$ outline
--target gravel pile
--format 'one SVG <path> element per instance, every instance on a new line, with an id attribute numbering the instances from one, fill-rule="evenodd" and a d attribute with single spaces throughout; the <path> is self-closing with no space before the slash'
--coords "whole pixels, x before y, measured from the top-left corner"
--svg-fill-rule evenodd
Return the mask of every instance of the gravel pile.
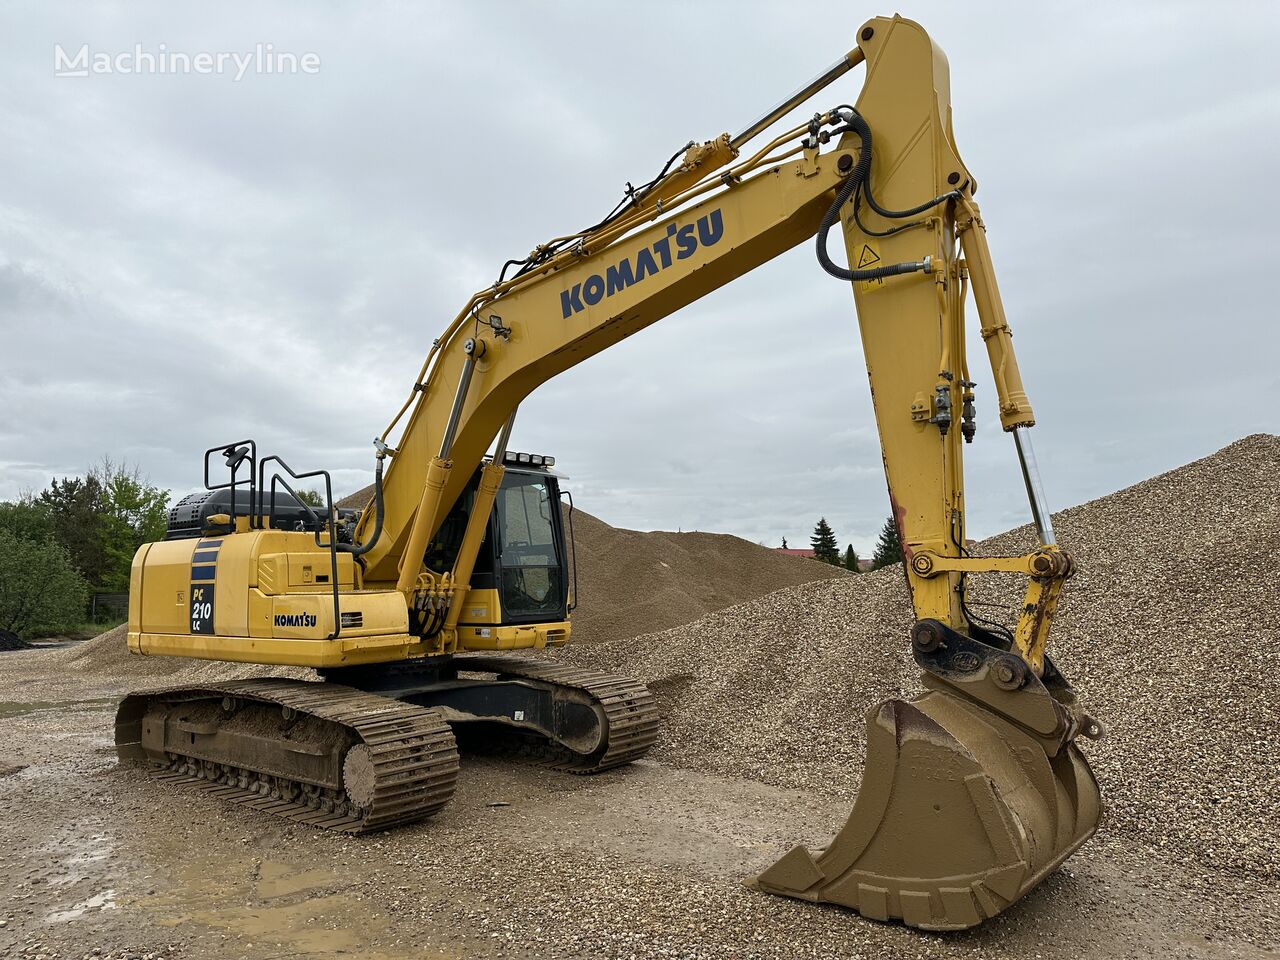
<path id="1" fill-rule="evenodd" d="M 593 643 L 608 640 L 620 640 L 689 623 L 706 614 L 790 586 L 813 581 L 848 578 L 849 574 L 840 568 L 806 558 L 790 556 L 731 535 L 699 532 L 642 532 L 616 528 L 578 509 L 573 514 L 574 539 L 577 547 L 579 603 L 573 614 L 573 641 Z"/>
<path id="2" fill-rule="evenodd" d="M 344 497 L 336 501 L 335 506 L 339 508 L 349 508 L 362 510 L 370 501 L 373 497 L 374 493 L 374 487 L 372 484 Z"/>
<path id="3" fill-rule="evenodd" d="M 1276 682 L 1280 643 L 1273 612 L 1280 607 L 1280 579 L 1266 572 L 1280 535 L 1280 437 L 1255 434 L 1194 463 L 1054 516 L 1059 541 L 1078 561 L 1080 572 L 1068 585 L 1051 640 L 1051 655 L 1109 731 L 1106 740 L 1085 746 L 1105 797 L 1104 831 L 1183 862 L 1189 871 L 1209 868 L 1261 880 L 1280 878 L 1280 838 L 1271 808 L 1280 791 L 1280 741 L 1273 735 L 1280 698 Z M 789 787 L 856 789 L 865 748 L 864 711 L 887 697 L 919 692 L 918 671 L 908 652 L 909 600 L 900 569 L 889 569 L 774 593 L 662 633 L 566 650 L 565 658 L 641 677 L 651 683 L 667 716 L 655 758 L 666 763 Z M 1019 599 L 1014 578 L 990 576 L 974 584 L 974 599 L 1009 609 L 979 608 L 1011 622 Z M 1029 526 L 980 544 L 980 554 L 1020 551 L 1033 545 Z"/>
<path id="4" fill-rule="evenodd" d="M 573 511 L 574 540 L 577 550 L 579 603 L 573 613 L 573 642 L 590 642 L 624 639 L 685 624 L 714 611 L 793 585 L 848 576 L 846 570 L 805 558 L 785 555 L 732 535 L 700 532 L 676 533 L 663 531 L 643 532 L 614 527 L 578 508 Z M 338 501 L 338 507 L 363 508 L 374 494 L 372 485 Z"/>
<path id="5" fill-rule="evenodd" d="M 150 677 L 162 682 L 184 683 L 216 682 L 255 676 L 277 676 L 310 679 L 315 677 L 314 671 L 302 668 L 272 667 L 217 661 L 203 661 L 164 656 L 140 656 L 129 652 L 127 645 L 127 625 L 121 625 L 92 639 L 53 654 L 62 670 L 141 680 Z"/>
<path id="6" fill-rule="evenodd" d="M 7 630 L 0 629 L 0 652 L 31 649 L 33 645 L 22 639 L 16 634 Z"/>

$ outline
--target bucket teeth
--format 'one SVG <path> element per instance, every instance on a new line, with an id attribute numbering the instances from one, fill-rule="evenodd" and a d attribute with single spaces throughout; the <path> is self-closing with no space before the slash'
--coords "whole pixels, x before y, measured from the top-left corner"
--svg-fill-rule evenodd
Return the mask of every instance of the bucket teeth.
<path id="1" fill-rule="evenodd" d="M 1038 740 L 993 712 L 948 693 L 933 691 L 911 701 L 892 700 L 877 706 L 868 717 L 867 757 L 861 789 L 847 823 L 828 847 L 817 855 L 798 845 L 756 878 L 755 885 L 766 892 L 849 907 L 874 920 L 900 919 L 909 926 L 933 930 L 972 928 L 1016 901 L 1078 848 L 1096 829 L 1100 807 L 1097 785 L 1079 749 L 1071 742 L 1051 758 Z"/>

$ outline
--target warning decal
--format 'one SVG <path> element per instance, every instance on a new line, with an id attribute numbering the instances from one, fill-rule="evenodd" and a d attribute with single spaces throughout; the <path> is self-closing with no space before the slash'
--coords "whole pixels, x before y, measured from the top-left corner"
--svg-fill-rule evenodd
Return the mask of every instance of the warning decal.
<path id="1" fill-rule="evenodd" d="M 869 242 L 864 242 L 857 254 L 856 268 L 862 270 L 873 268 L 882 264 L 882 258 L 875 246 Z M 862 293 L 869 293 L 885 288 L 885 282 L 883 278 L 872 280 L 866 280 L 856 283 L 856 289 Z"/>

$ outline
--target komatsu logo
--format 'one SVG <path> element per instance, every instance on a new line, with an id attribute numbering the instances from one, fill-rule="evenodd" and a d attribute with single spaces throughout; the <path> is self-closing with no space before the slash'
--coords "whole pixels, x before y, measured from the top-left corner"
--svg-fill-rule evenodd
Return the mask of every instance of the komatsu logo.
<path id="1" fill-rule="evenodd" d="M 674 261 L 687 259 L 701 247 L 713 246 L 722 239 L 724 231 L 721 209 L 716 209 L 692 223 L 682 225 L 672 224 L 667 225 L 666 236 L 607 269 L 604 275 L 594 274 L 560 294 L 563 315 L 565 319 L 671 266 Z"/>
<path id="2" fill-rule="evenodd" d="M 317 626 L 317 617 L 313 614 L 276 614 L 274 617 L 274 626 L 279 627 L 296 627 L 311 628 Z"/>

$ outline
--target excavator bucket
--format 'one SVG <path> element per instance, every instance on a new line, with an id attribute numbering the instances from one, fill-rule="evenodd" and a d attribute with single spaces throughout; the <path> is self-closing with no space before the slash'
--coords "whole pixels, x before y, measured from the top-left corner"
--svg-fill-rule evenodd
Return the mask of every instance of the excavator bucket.
<path id="1" fill-rule="evenodd" d="M 843 905 L 876 920 L 901 919 L 906 925 L 928 930 L 955 930 L 974 926 L 1016 902 L 1094 833 L 1100 814 L 1099 786 L 1073 739 L 1062 743 L 1051 756 L 1043 741 L 999 714 L 946 689 L 935 689 L 911 701 L 890 700 L 873 709 L 868 717 L 867 753 L 862 786 L 848 821 L 829 846 L 816 855 L 799 845 L 753 881 L 760 890 L 810 901 Z"/>

